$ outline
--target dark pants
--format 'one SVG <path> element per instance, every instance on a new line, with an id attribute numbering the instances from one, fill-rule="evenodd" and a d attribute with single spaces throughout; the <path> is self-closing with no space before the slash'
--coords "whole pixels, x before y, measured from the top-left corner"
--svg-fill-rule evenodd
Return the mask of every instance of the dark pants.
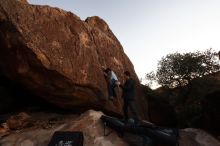
<path id="1" fill-rule="evenodd" d="M 132 100 L 124 100 L 123 110 L 125 118 L 125 119 L 127 122 L 129 117 L 128 116 L 128 108 L 129 108 L 132 114 L 133 117 L 134 115 L 134 120 L 137 121 L 139 120 L 136 107 L 135 106 L 134 101 Z"/>
<path id="2" fill-rule="evenodd" d="M 117 81 L 113 80 L 112 80 L 110 84 L 108 86 L 108 90 L 109 96 L 116 97 L 116 93 L 114 88 L 116 87 L 115 82 Z"/>

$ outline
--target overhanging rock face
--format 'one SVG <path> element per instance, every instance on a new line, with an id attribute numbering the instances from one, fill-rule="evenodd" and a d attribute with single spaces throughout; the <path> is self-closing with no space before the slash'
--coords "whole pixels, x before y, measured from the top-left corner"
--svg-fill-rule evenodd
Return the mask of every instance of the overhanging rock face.
<path id="1" fill-rule="evenodd" d="M 53 104 L 66 109 L 89 108 L 98 108 L 119 113 L 121 100 L 117 103 L 113 103 L 106 100 L 107 96 L 107 89 L 101 66 L 111 67 L 116 73 L 121 81 L 124 70 L 130 71 L 135 79 L 139 83 L 132 64 L 124 52 L 121 45 L 108 26 L 100 17 L 91 17 L 82 22 L 78 16 L 60 9 L 47 6 L 38 6 L 26 4 L 13 0 L 0 0 L 0 68 L 7 77 L 20 83 L 38 96 Z M 144 99 L 143 95 L 138 102 L 143 103 Z M 137 87 L 139 91 L 141 87 Z M 145 110 L 142 108 L 142 112 Z"/>

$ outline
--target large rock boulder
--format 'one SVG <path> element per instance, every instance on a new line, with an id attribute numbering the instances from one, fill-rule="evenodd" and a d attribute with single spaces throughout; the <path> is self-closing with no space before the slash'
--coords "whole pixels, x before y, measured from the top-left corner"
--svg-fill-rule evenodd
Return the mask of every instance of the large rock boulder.
<path id="1" fill-rule="evenodd" d="M 16 81 L 36 95 L 53 104 L 66 109 L 88 109 L 90 108 L 101 109 L 105 111 L 119 113 L 121 112 L 121 99 L 116 100 L 115 102 L 107 101 L 107 89 L 101 66 L 111 67 L 122 81 L 123 72 L 127 70 L 131 72 L 138 84 L 137 88 L 139 109 L 143 115 L 147 113 L 147 105 L 141 90 L 138 79 L 131 62 L 124 52 L 121 45 L 104 20 L 98 17 L 91 17 L 83 21 L 77 16 L 69 12 L 56 8 L 52 8 L 48 6 L 38 6 L 21 3 L 15 0 L 0 0 L 0 71 L 11 80 Z"/>
<path id="2" fill-rule="evenodd" d="M 149 116 L 149 120 L 153 123 L 160 126 L 169 127 L 174 127 L 177 125 L 176 114 L 176 113 L 174 109 L 167 99 L 167 97 L 165 96 L 161 96 L 161 94 L 158 94 L 157 91 L 155 91 L 146 86 L 143 86 L 147 98 L 148 104 L 149 109 L 148 110 Z"/>
<path id="3" fill-rule="evenodd" d="M 191 85 L 191 86 L 180 87 L 172 89 L 162 87 L 162 88 L 156 90 L 155 92 L 157 92 L 160 96 L 164 96 L 170 103 L 173 107 L 175 109 L 178 122 L 179 126 L 184 127 L 189 127 L 200 128 L 205 130 L 219 137 L 220 133 L 220 105 L 219 107 L 220 101 L 220 72 L 216 72 L 216 73 L 192 80 Z"/>

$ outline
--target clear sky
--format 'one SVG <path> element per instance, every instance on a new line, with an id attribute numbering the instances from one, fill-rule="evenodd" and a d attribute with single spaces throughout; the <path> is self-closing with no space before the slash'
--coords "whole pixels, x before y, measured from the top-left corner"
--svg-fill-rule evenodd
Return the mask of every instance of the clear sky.
<path id="1" fill-rule="evenodd" d="M 83 20 L 91 16 L 98 16 L 102 18 L 107 22 L 111 29 L 123 46 L 125 52 L 133 62 L 136 72 L 140 78 L 144 77 L 146 73 L 156 69 L 158 60 L 167 54 L 175 52 L 188 52 L 196 50 L 203 50 L 211 48 L 215 50 L 220 50 L 220 0 L 27 0 L 32 4 L 37 4 L 55 6 L 74 13 L 80 17 Z"/>

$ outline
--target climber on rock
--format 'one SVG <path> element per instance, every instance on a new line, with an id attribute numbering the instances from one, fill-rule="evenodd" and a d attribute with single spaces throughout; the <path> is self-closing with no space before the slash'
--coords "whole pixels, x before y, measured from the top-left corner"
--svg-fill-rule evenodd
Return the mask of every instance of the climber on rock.
<path id="1" fill-rule="evenodd" d="M 115 97 L 116 99 L 116 95 L 115 88 L 117 86 L 119 86 L 120 82 L 119 82 L 117 77 L 113 70 L 109 68 L 106 68 L 102 67 L 102 69 L 104 73 L 105 78 L 107 83 L 108 89 L 108 99 L 113 100 Z"/>

